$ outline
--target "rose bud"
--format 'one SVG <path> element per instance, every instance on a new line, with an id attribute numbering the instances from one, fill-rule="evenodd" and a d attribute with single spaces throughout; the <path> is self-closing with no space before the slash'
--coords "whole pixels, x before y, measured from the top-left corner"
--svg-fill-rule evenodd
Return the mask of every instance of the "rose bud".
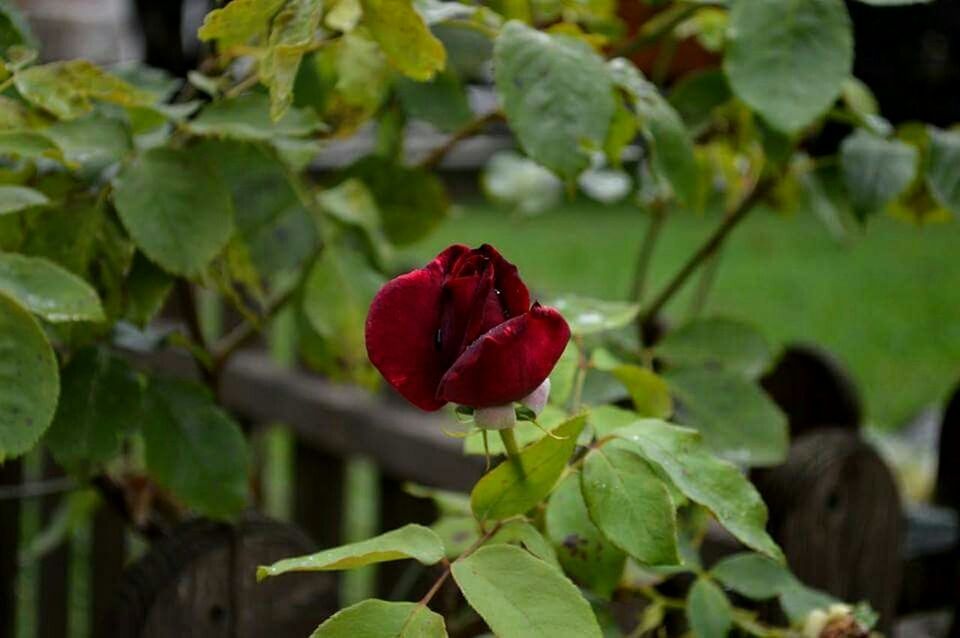
<path id="1" fill-rule="evenodd" d="M 488 244 L 473 250 L 463 245 L 452 245 L 423 268 L 404 274 L 387 283 L 374 298 L 366 322 L 366 347 L 371 362 L 401 395 L 423 410 L 435 410 L 450 402 L 477 408 L 503 407 L 524 399 L 542 387 L 571 337 L 569 327 L 558 311 L 535 303 L 531 306 L 529 293 L 516 268 Z"/>

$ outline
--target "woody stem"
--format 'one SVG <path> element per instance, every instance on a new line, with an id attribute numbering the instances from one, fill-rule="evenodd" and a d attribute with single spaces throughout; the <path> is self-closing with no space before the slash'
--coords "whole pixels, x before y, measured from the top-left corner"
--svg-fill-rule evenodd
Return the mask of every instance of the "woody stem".
<path id="1" fill-rule="evenodd" d="M 500 436 L 508 457 L 516 466 L 521 477 L 525 477 L 525 471 L 523 466 L 513 428 L 508 428 L 499 430 Z"/>

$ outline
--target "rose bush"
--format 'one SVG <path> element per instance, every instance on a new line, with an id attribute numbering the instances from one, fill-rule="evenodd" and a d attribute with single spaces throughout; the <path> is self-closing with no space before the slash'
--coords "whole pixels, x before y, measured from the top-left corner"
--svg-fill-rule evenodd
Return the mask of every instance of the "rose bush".
<path id="1" fill-rule="evenodd" d="M 663 9 L 626 39 L 616 3 L 397 0 L 231 0 L 209 14 L 198 34 L 209 56 L 185 81 L 145 68 L 106 70 L 82 60 L 42 63 L 11 2 L 0 6 L 0 230 L 0 463 L 42 447 L 81 484 L 91 484 L 146 534 L 159 534 L 190 515 L 233 520 L 247 508 L 252 475 L 269 476 L 242 428 L 220 405 L 221 378 L 234 354 L 267 326 L 285 328 L 284 356 L 337 381 L 376 386 L 376 368 L 407 400 L 428 411 L 455 402 L 481 431 L 466 434 L 466 454 L 508 454 L 465 495 L 414 486 L 417 495 L 434 500 L 441 517 L 428 528 L 417 524 L 259 569 L 261 579 L 290 571 L 346 570 L 391 560 L 414 559 L 436 571 L 437 579 L 417 603 L 370 599 L 347 606 L 317 628 L 316 637 L 473 635 L 470 625 L 504 638 L 575 638 L 662 633 L 682 625 L 698 638 L 740 634 L 781 637 L 868 629 L 877 619 L 864 605 L 848 609 L 796 579 L 767 528 L 767 510 L 744 469 L 781 464 L 788 454 L 788 421 L 757 383 L 776 357 L 763 336 L 740 320 L 700 317 L 731 231 L 762 204 L 817 213 L 838 236 L 884 211 L 925 222 L 960 214 L 960 132 L 886 121 L 868 88 L 852 76 L 853 32 L 844 0 L 647 1 Z M 502 119 L 524 155 L 491 164 L 486 185 L 495 198 L 527 214 L 549 207 L 561 184 L 604 202 L 630 197 L 645 222 L 628 302 L 565 296 L 548 308 L 533 302 L 515 267 L 491 247 L 451 246 L 426 266 L 381 284 L 404 267 L 399 255 L 449 216 L 450 201 L 434 170 L 457 144 Z M 716 221 L 715 227 L 668 279 L 650 267 L 664 223 L 688 212 Z M 307 170 L 329 141 L 373 128 L 377 147 L 321 184 Z M 134 369 L 120 352 L 177 348 L 193 357 L 206 387 Z M 723 61 L 721 66 L 673 78 L 675 44 L 694 41 Z M 405 150 L 407 122 L 427 123 L 450 135 L 419 161 Z M 709 565 L 699 552 L 714 523 L 727 529 L 745 550 Z M 812 143 L 827 123 L 850 131 L 837 150 Z M 479 83 L 494 88 L 497 107 L 477 112 L 468 95 Z M 676 299 L 699 276 L 687 319 L 676 312 Z M 789 628 L 760 622 L 775 598 Z M 629 58 L 657 50 L 649 79 Z M 165 306 L 183 321 L 149 325 Z M 653 340 L 649 330 L 667 312 L 669 330 Z M 223 301 L 234 310 L 230 326 L 216 310 Z M 463 597 L 434 596 L 444 587 L 457 587 Z M 499 441 L 486 440 L 490 427 L 502 428 Z"/>
<path id="2" fill-rule="evenodd" d="M 474 249 L 458 244 L 446 249 L 426 266 L 398 277 L 386 284 L 373 299 L 366 323 L 366 346 L 371 361 L 393 387 L 412 403 L 425 410 L 435 410 L 450 402 L 477 408 L 499 406 L 524 399 L 544 383 L 569 342 L 570 328 L 557 310 L 535 303 L 531 306 L 530 295 L 515 266 L 486 244 Z"/>

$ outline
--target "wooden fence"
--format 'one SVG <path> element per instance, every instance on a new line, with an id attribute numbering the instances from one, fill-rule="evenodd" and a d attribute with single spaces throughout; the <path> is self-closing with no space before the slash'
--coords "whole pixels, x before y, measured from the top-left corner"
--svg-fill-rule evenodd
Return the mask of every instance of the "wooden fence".
<path id="1" fill-rule="evenodd" d="M 375 399 L 357 388 L 335 385 L 304 372 L 279 368 L 262 351 L 239 352 L 223 376 L 223 399 L 228 408 L 253 430 L 280 421 L 296 435 L 292 525 L 272 521 L 252 512 L 234 527 L 192 520 L 155 540 L 146 555 L 133 565 L 124 565 L 129 536 L 122 518 L 110 507 L 101 507 L 94 516 L 89 564 L 89 636 L 213 637 L 304 636 L 338 606 L 336 577 L 330 574 L 294 575 L 258 585 L 253 581 L 254 565 L 340 543 L 345 459 L 358 454 L 373 460 L 381 470 L 380 515 L 383 530 L 409 522 L 431 522 L 433 506 L 402 491 L 406 481 L 466 491 L 483 472 L 483 460 L 462 455 L 461 442 L 442 433 L 443 416 L 422 414 L 393 399 Z M 787 464 L 753 475 L 771 509 L 771 531 L 786 550 L 792 569 L 806 581 L 848 600 L 869 600 L 881 613 L 886 630 L 897 615 L 956 604 L 960 597 L 955 523 L 952 518 L 904 513 L 889 469 L 857 432 L 859 412 L 841 376 L 814 351 L 793 349 L 764 385 L 790 414 L 794 438 Z M 63 544 L 40 560 L 37 635 L 41 638 L 66 637 L 70 548 Z M 15 580 L 22 499 L 0 497 L 0 638 L 14 637 Z M 940 513 L 958 508 L 956 473 L 960 456 L 960 398 L 955 397 L 944 417 L 939 497 Z M 398 562 L 380 567 L 376 586 L 379 595 L 417 597 L 430 578 L 430 569 Z M 181 356 L 140 358 L 140 363 L 172 374 L 192 375 L 192 364 Z M 0 491 L 30 487 L 23 483 L 23 462 L 13 461 L 0 466 Z M 737 548 L 730 540 L 717 533 L 706 548 L 708 561 Z M 58 495 L 39 495 L 41 525 L 52 517 Z M 452 619 L 453 635 L 474 635 L 469 619 Z M 455 591 L 436 597 L 438 605 L 455 608 Z M 60 471 L 46 462 L 42 476 L 55 480 Z"/>

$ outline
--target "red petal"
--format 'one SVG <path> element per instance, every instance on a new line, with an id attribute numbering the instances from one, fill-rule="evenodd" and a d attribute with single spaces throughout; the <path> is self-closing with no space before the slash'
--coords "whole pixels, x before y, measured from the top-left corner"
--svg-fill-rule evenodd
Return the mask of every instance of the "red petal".
<path id="1" fill-rule="evenodd" d="M 496 279 L 495 285 L 502 295 L 504 305 L 507 309 L 511 317 L 517 317 L 527 312 L 530 307 L 530 297 L 529 292 L 519 275 L 517 267 L 506 259 L 493 247 L 488 244 L 484 244 L 477 250 L 489 258 L 494 267 Z"/>
<path id="2" fill-rule="evenodd" d="M 398 277 L 387 283 L 374 298 L 367 317 L 365 332 L 367 352 L 370 360 L 392 386 L 413 404 L 425 410 L 437 410 L 446 402 L 437 398 L 438 384 L 446 368 L 437 347 L 437 334 L 440 327 L 441 299 L 445 275 L 454 261 L 469 248 L 455 244 L 444 251 L 425 267 Z"/>
<path id="3" fill-rule="evenodd" d="M 527 313 L 504 322 L 481 337 L 463 353 L 441 379 L 437 396 L 444 400 L 474 407 L 484 407 L 504 404 L 521 399 L 537 388 L 549 375 L 564 349 L 570 337 L 569 326 L 556 310 L 535 304 Z"/>

